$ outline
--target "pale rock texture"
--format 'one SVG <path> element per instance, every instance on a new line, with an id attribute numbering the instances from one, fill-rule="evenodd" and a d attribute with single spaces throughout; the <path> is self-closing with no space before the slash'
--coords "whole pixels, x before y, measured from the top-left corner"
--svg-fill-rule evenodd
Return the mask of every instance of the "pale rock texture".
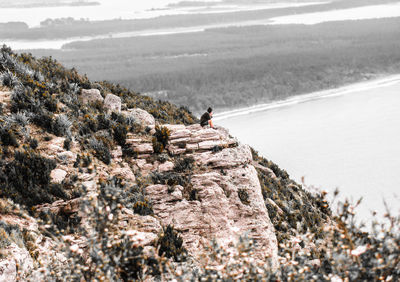
<path id="1" fill-rule="evenodd" d="M 106 98 L 104 100 L 104 108 L 106 108 L 108 110 L 117 112 L 121 112 L 121 105 L 122 103 L 121 98 L 115 95 L 110 93 L 111 94 L 107 94 Z"/>
<path id="2" fill-rule="evenodd" d="M 111 173 L 111 175 L 115 176 L 120 177 L 120 178 L 130 182 L 135 182 L 136 180 L 136 178 L 132 171 L 126 163 L 124 167 L 118 167 L 113 169 Z"/>
<path id="3" fill-rule="evenodd" d="M 24 280 L 33 269 L 34 267 L 34 263 L 28 251 L 23 247 L 19 246 L 14 243 L 10 243 L 12 244 L 4 250 L 7 254 L 7 259 L 0 261 L 0 281 L 8 282 Z"/>
<path id="4" fill-rule="evenodd" d="M 104 99 L 101 95 L 99 90 L 97 89 L 82 89 L 81 92 L 80 98 L 83 104 L 87 104 L 92 103 L 99 101 L 99 102 L 103 103 Z"/>
<path id="5" fill-rule="evenodd" d="M 138 108 L 134 108 L 132 109 L 128 109 L 126 115 L 133 117 L 136 121 L 144 127 L 148 126 L 155 125 L 155 120 L 153 116 L 146 111 L 142 109 Z"/>
<path id="6" fill-rule="evenodd" d="M 274 266 L 277 266 L 277 242 L 274 229 L 269 217 L 262 194 L 257 172 L 252 163 L 252 154 L 249 146 L 240 144 L 223 129 L 204 129 L 195 125 L 188 127 L 180 125 L 167 126 L 171 132 L 169 150 L 179 150 L 180 154 L 185 154 L 189 147 L 192 153 L 186 155 L 194 158 L 196 165 L 207 169 L 206 170 L 194 171 L 191 177 L 191 188 L 177 186 L 172 189 L 166 185 L 151 185 L 146 188 L 146 194 L 152 200 L 154 213 L 161 221 L 162 225 L 174 225 L 175 229 L 181 231 L 185 246 L 195 257 L 203 251 L 205 246 L 210 245 L 210 240 L 215 239 L 223 248 L 230 248 L 237 244 L 239 237 L 245 235 L 256 241 L 256 252 L 259 260 L 270 257 Z M 197 199 L 191 200 L 186 189 L 197 190 Z M 238 195 L 242 193 L 247 194 L 247 201 L 242 201 Z M 186 143 L 184 148 L 176 147 L 180 142 Z M 213 151 L 214 146 L 222 146 L 219 150 Z"/>
<path id="7" fill-rule="evenodd" d="M 165 172 L 170 171 L 174 168 L 174 164 L 172 162 L 168 161 L 166 161 L 166 162 L 159 165 L 158 167 L 158 171 L 161 172 Z"/>
<path id="8" fill-rule="evenodd" d="M 64 170 L 60 169 L 55 169 L 51 171 L 50 176 L 53 183 L 61 183 L 65 178 L 67 174 L 68 173 Z"/>

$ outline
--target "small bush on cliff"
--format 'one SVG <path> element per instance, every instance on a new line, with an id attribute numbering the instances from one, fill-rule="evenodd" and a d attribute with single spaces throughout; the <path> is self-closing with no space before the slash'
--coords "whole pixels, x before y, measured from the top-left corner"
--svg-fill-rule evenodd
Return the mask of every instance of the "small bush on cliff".
<path id="1" fill-rule="evenodd" d="M 90 146 L 94 151 L 97 158 L 102 161 L 107 165 L 111 163 L 111 154 L 109 149 L 105 142 L 99 139 L 93 137 L 89 140 L 89 144 Z"/>
<path id="2" fill-rule="evenodd" d="M 240 200 L 243 204 L 248 205 L 250 204 L 249 195 L 246 189 L 238 189 L 238 196 Z"/>
<path id="3" fill-rule="evenodd" d="M 0 221 L 0 258 L 2 258 L 3 249 L 4 249 L 13 243 L 17 244 L 20 248 L 24 246 L 22 232 L 21 234 L 20 227 L 17 225 L 10 225 L 3 221 Z"/>
<path id="4" fill-rule="evenodd" d="M 183 245 L 183 241 L 176 230 L 174 230 L 173 226 L 169 225 L 163 228 L 163 232 L 159 236 L 157 243 L 158 253 L 161 257 L 163 255 L 169 258 L 173 258 L 176 261 L 184 261 L 186 258 L 187 252 Z"/>
<path id="5" fill-rule="evenodd" d="M 191 171 L 193 169 L 195 160 L 194 159 L 193 157 L 185 157 L 181 158 L 177 158 L 174 165 L 174 171 L 179 172 Z"/>
<path id="6" fill-rule="evenodd" d="M 0 183 L 3 188 L 0 191 L 0 196 L 10 198 L 15 202 L 26 205 L 29 207 L 39 204 L 52 202 L 58 196 L 65 198 L 65 195 L 53 195 L 57 192 L 51 188 L 50 181 L 50 173 L 56 166 L 55 161 L 47 159 L 29 150 L 23 151 L 15 151 L 14 160 L 10 161 L 1 160 Z"/>
<path id="7" fill-rule="evenodd" d="M 162 153 L 166 147 L 167 146 L 170 134 L 169 128 L 156 126 L 155 129 L 156 131 L 152 140 L 154 152 L 157 153 Z"/>

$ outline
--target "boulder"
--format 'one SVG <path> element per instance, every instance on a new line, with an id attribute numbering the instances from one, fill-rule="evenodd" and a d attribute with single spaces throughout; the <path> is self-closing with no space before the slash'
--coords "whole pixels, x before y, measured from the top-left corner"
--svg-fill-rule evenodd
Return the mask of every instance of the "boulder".
<path id="1" fill-rule="evenodd" d="M 65 178 L 67 174 L 68 173 L 64 170 L 60 169 L 55 169 L 51 171 L 50 176 L 53 183 L 58 183 L 58 184 L 62 182 Z"/>
<path id="2" fill-rule="evenodd" d="M 161 172 L 165 172 L 173 170 L 174 166 L 173 162 L 167 161 L 164 163 L 159 165 L 158 167 L 158 171 Z"/>
<path id="3" fill-rule="evenodd" d="M 121 105 L 122 103 L 121 98 L 115 95 L 110 93 L 109 95 L 108 93 L 104 101 L 104 108 L 110 111 L 120 112 L 121 110 Z"/>
<path id="4" fill-rule="evenodd" d="M 138 108 L 134 108 L 132 109 L 128 109 L 127 114 L 129 116 L 133 117 L 136 121 L 136 122 L 140 124 L 144 127 L 153 125 L 154 127 L 155 123 L 155 118 L 150 114 L 146 111 L 142 109 Z"/>
<path id="5" fill-rule="evenodd" d="M 103 103 L 104 99 L 101 95 L 99 90 L 97 89 L 82 89 L 81 93 L 80 98 L 83 104 L 87 104 L 97 102 L 97 101 Z"/>

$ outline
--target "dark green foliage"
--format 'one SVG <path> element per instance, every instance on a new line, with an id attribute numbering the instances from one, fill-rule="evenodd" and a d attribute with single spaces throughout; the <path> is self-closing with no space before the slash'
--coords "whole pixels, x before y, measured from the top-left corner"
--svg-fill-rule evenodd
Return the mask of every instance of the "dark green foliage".
<path id="1" fill-rule="evenodd" d="M 180 237 L 178 232 L 170 225 L 167 226 L 163 228 L 163 233 L 159 237 L 157 243 L 158 253 L 161 257 L 163 255 L 168 258 L 172 258 L 176 261 L 186 261 L 187 252 L 183 245 L 183 239 Z"/>
<path id="2" fill-rule="evenodd" d="M 0 140 L 2 145 L 7 146 L 12 146 L 17 147 L 19 146 L 16 135 L 15 136 L 14 130 L 2 127 L 0 127 Z"/>
<path id="3" fill-rule="evenodd" d="M 79 224 L 81 223 L 81 218 L 76 214 L 68 214 L 60 210 L 60 212 L 56 214 L 51 212 L 41 212 L 38 216 L 44 223 L 48 225 L 47 231 L 54 233 L 58 231 L 60 231 L 64 234 L 71 234 L 75 233 L 78 229 Z"/>
<path id="4" fill-rule="evenodd" d="M 134 213 L 141 215 L 152 215 L 153 213 L 152 206 L 148 199 L 147 199 L 143 196 L 141 196 L 139 200 L 138 200 L 134 203 L 133 208 Z"/>
<path id="5" fill-rule="evenodd" d="M 0 196 L 10 198 L 17 203 L 23 204 L 29 207 L 39 204 L 52 202 L 59 197 L 64 199 L 67 198 L 60 188 L 52 187 L 50 184 L 50 173 L 56 166 L 55 161 L 53 160 L 46 159 L 35 153 L 32 151 L 27 150 L 23 151 L 16 151 L 15 153 L 14 160 L 8 162 L 1 160 L 0 183 L 2 187 L 0 191 Z"/>
<path id="6" fill-rule="evenodd" d="M 193 157 L 182 157 L 184 158 L 180 158 L 176 159 L 174 167 L 174 171 L 179 172 L 191 171 L 193 169 L 194 165 L 194 161 L 195 161 Z"/>
<path id="7" fill-rule="evenodd" d="M 50 113 L 44 111 L 40 111 L 40 112 L 34 115 L 32 121 L 35 125 L 39 126 L 45 130 L 50 133 L 53 133 L 53 119 Z"/>
<path id="8" fill-rule="evenodd" d="M 17 225 L 10 225 L 3 221 L 0 221 L 0 250 L 5 248 L 9 246 L 12 243 L 16 243 L 21 247 L 23 246 L 23 242 L 24 242 L 22 234 L 19 226 Z M 0 259 L 1 257 L 1 251 L 0 253 Z"/>
<path id="9" fill-rule="evenodd" d="M 103 140 L 92 138 L 89 142 L 90 147 L 94 150 L 94 154 L 96 157 L 107 165 L 111 163 L 111 154 L 109 148 L 103 141 Z"/>
<path id="10" fill-rule="evenodd" d="M 183 175 L 178 173 L 170 172 L 168 172 L 162 173 L 155 172 L 151 174 L 151 176 L 153 183 L 158 184 L 168 185 L 171 186 L 180 185 L 184 187 L 190 184 L 190 175 L 188 176 L 184 174 Z"/>
<path id="11" fill-rule="evenodd" d="M 81 155 L 79 154 L 78 153 L 77 158 L 74 164 L 74 168 L 75 166 L 76 168 L 81 166 L 83 167 L 87 167 L 92 163 L 92 159 L 91 159 L 90 155 L 85 154 Z"/>
<path id="12" fill-rule="evenodd" d="M 280 242 L 285 242 L 292 235 L 299 234 L 304 234 L 309 231 L 315 234 L 316 238 L 323 236 L 322 228 L 325 221 L 331 214 L 327 201 L 320 195 L 312 195 L 303 189 L 296 183 L 290 179 L 286 171 L 280 169 L 276 164 L 261 157 L 252 149 L 253 158 L 261 165 L 271 169 L 277 177 L 273 177 L 263 169 L 257 168 L 258 176 L 262 189 L 262 193 L 266 203 L 270 218 L 275 228 L 277 237 Z M 280 209 L 279 211 L 275 205 L 269 204 L 268 199 L 272 200 Z"/>
<path id="13" fill-rule="evenodd" d="M 238 196 L 240 200 L 243 204 L 248 205 L 250 204 L 249 196 L 247 190 L 245 189 L 238 189 Z"/>
<path id="14" fill-rule="evenodd" d="M 30 138 L 29 141 L 29 146 L 33 149 L 35 150 L 38 146 L 38 141 L 34 138 Z"/>
<path id="15" fill-rule="evenodd" d="M 154 152 L 157 153 L 162 153 L 166 147 L 167 146 L 170 134 L 169 128 L 157 126 L 155 128 L 156 131 L 152 140 Z"/>
<path id="16" fill-rule="evenodd" d="M 120 146 L 124 146 L 126 142 L 127 132 L 127 127 L 121 124 L 117 124 L 117 125 L 113 127 L 113 133 L 114 139 Z"/>
<path id="17" fill-rule="evenodd" d="M 72 140 L 70 138 L 66 138 L 64 141 L 63 146 L 64 149 L 68 151 L 71 149 L 71 144 Z"/>
<path id="18" fill-rule="evenodd" d="M 60 136 L 68 136 L 68 138 L 71 134 L 70 129 L 72 125 L 72 123 L 66 115 L 59 115 L 55 120 L 52 125 L 52 131 L 55 135 Z"/>

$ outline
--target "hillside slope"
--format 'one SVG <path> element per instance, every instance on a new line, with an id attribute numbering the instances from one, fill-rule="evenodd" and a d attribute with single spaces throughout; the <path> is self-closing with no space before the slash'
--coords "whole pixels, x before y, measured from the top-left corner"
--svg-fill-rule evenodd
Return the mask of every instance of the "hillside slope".
<path id="1" fill-rule="evenodd" d="M 233 137 L 224 128 L 204 129 L 196 124 L 196 119 L 186 110 L 165 102 L 158 102 L 106 82 L 93 83 L 73 70 L 67 70 L 50 58 L 36 59 L 27 54 L 17 55 L 4 46 L 0 55 L 1 148 L 0 195 L 0 280 L 83 280 L 130 281 L 138 279 L 184 280 L 193 279 L 286 279 L 290 273 L 297 273 L 299 279 L 310 277 L 326 279 L 325 266 L 334 267 L 325 248 L 329 238 L 336 239 L 341 230 L 339 223 L 333 223 L 328 204 L 321 195 L 313 195 L 291 180 L 285 172 Z M 298 271 L 298 267 L 308 267 L 308 271 Z"/>

